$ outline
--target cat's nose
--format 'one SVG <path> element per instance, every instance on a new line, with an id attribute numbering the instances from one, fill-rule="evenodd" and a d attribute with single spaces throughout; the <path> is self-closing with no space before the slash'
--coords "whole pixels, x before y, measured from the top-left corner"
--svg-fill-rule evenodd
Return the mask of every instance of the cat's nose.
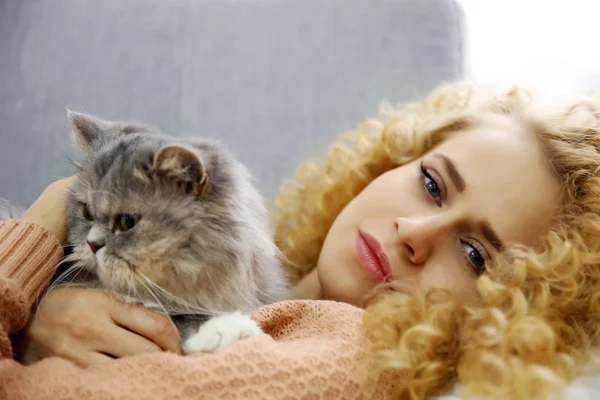
<path id="1" fill-rule="evenodd" d="M 92 252 L 96 255 L 97 251 L 104 247 L 105 243 L 104 242 L 94 241 L 90 241 L 88 240 L 87 242 Z"/>

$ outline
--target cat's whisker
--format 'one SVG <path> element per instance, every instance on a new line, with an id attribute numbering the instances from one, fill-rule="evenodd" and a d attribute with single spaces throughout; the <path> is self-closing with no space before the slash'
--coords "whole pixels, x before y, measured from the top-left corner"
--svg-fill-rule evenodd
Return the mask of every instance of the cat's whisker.
<path id="1" fill-rule="evenodd" d="M 84 268 L 83 266 L 77 263 L 72 265 L 59 275 L 48 287 L 40 299 L 33 318 L 37 318 L 40 309 L 45 301 L 48 294 L 54 289 L 59 286 L 67 286 L 65 287 L 73 286 L 73 282 Z M 64 285 L 64 281 L 72 274 L 74 274 L 70 281 L 65 284 Z M 66 257 L 57 265 L 59 266 L 67 262 Z"/>
<path id="2" fill-rule="evenodd" d="M 155 283 L 151 279 L 141 272 L 138 272 L 141 276 L 147 283 L 151 287 L 159 292 L 168 300 L 173 304 L 177 304 L 182 309 L 172 310 L 177 313 L 196 314 L 205 314 L 209 311 L 206 309 L 190 303 L 174 295 Z"/>
<path id="3" fill-rule="evenodd" d="M 135 276 L 143 287 L 147 290 L 149 294 L 153 297 L 157 304 L 161 309 L 164 313 L 166 315 L 170 315 L 170 314 L 165 307 L 158 297 L 154 292 L 151 287 L 148 286 L 139 276 Z"/>
<path id="4" fill-rule="evenodd" d="M 62 285 L 67 278 L 72 274 L 75 272 L 75 274 L 71 280 L 67 284 L 72 282 L 83 269 L 83 266 L 77 264 L 73 264 L 75 265 L 72 265 L 66 270 L 57 277 L 48 288 L 47 291 L 48 292 L 57 286 Z"/>
<path id="5" fill-rule="evenodd" d="M 73 282 L 75 282 L 80 273 L 85 269 L 83 267 L 79 267 L 77 270 L 77 271 L 71 280 L 67 285 L 67 287 L 73 285 Z"/>
<path id="6" fill-rule="evenodd" d="M 149 277 L 144 274 L 144 273 L 140 271 L 138 272 L 141 276 L 149 285 L 162 293 L 164 297 L 168 299 L 169 300 L 177 302 L 182 302 L 182 300 L 177 297 L 152 281 Z"/>
<path id="7" fill-rule="evenodd" d="M 128 287 L 128 293 L 130 296 L 133 292 L 133 296 L 141 301 L 141 298 L 139 293 L 137 289 L 136 281 L 136 277 L 132 270 L 130 271 Z"/>

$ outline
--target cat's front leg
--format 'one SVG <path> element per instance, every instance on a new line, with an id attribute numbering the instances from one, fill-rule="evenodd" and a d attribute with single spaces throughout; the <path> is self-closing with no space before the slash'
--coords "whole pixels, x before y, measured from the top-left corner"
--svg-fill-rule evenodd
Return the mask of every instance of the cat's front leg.
<path id="1" fill-rule="evenodd" d="M 248 316 L 238 312 L 237 312 L 211 318 L 206 322 L 201 325 L 196 333 L 185 340 L 183 344 L 183 350 L 185 354 L 201 352 L 217 353 L 223 351 L 231 345 L 238 341 L 258 335 L 263 332 L 256 322 Z"/>

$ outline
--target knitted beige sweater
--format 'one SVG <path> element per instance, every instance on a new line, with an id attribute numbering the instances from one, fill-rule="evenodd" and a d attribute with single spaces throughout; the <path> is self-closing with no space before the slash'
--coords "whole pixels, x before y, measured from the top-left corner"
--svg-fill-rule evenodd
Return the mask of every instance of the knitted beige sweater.
<path id="1" fill-rule="evenodd" d="M 361 326 L 362 310 L 346 304 L 323 301 L 297 301 L 280 303 L 260 309 L 254 316 L 267 334 L 239 342 L 222 353 L 181 356 L 168 353 L 154 353 L 120 359 L 86 369 L 82 369 L 60 358 L 49 358 L 30 366 L 23 366 L 14 360 L 9 335 L 16 333 L 25 325 L 35 300 L 47 284 L 62 253 L 59 243 L 42 228 L 23 222 L 11 221 L 0 223 L 0 356 L 0 400 L 22 399 L 49 400 L 69 399 L 84 400 L 101 399 L 105 400 L 182 399 L 391 399 L 396 379 L 389 375 L 374 373 L 364 358 Z"/>

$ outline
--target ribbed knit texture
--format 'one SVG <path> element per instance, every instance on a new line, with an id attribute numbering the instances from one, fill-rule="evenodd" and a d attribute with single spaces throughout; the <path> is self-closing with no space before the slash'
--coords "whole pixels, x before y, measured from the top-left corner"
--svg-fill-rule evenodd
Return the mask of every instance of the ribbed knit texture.
<path id="1" fill-rule="evenodd" d="M 32 223 L 14 220 L 0 223 L 0 270 L 3 277 L 13 281 L 20 288 L 21 296 L 31 306 L 43 290 L 55 272 L 58 260 L 63 254 L 62 249 L 56 238 L 42 228 Z"/>

